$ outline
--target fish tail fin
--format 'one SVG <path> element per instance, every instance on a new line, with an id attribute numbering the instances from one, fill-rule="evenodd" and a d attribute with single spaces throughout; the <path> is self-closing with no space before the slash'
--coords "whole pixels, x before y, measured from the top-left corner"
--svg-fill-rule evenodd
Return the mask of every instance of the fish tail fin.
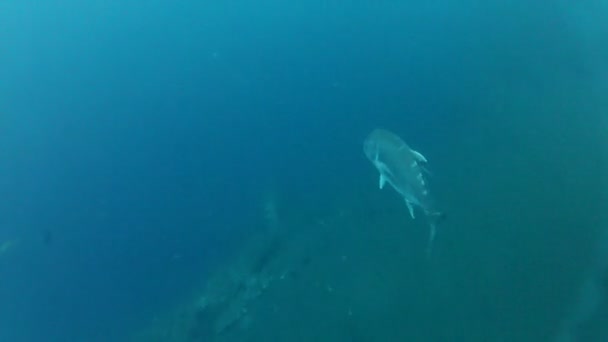
<path id="1" fill-rule="evenodd" d="M 427 248 L 427 255 L 430 256 L 435 238 L 436 234 L 436 225 L 446 219 L 446 214 L 442 212 L 436 211 L 437 212 L 432 212 L 428 214 L 429 220 L 430 221 L 429 226 L 430 230 L 429 231 L 429 238 Z"/>
<path id="2" fill-rule="evenodd" d="M 431 257 L 430 256 L 432 252 L 433 243 L 435 238 L 436 232 L 436 227 L 435 223 L 431 223 L 430 225 L 429 238 L 427 246 L 427 256 Z"/>

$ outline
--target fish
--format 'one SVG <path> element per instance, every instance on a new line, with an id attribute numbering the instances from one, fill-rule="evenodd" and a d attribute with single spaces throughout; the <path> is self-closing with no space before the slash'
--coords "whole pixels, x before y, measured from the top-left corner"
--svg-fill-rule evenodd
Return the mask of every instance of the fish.
<path id="1" fill-rule="evenodd" d="M 0 244 L 0 256 L 7 253 L 15 247 L 19 243 L 19 239 L 10 239 L 12 240 L 5 241 L 1 243 Z"/>
<path id="2" fill-rule="evenodd" d="M 379 172 L 379 188 L 383 189 L 387 183 L 404 199 L 410 215 L 415 220 L 415 208 L 419 208 L 424 213 L 430 226 L 429 239 L 427 250 L 430 253 L 436 234 L 436 225 L 445 218 L 445 214 L 436 208 L 435 202 L 430 193 L 426 176 L 428 172 L 425 166 L 428 162 L 426 156 L 411 148 L 396 134 L 387 130 L 378 128 L 373 130 L 365 139 L 363 145 L 364 154 Z"/>

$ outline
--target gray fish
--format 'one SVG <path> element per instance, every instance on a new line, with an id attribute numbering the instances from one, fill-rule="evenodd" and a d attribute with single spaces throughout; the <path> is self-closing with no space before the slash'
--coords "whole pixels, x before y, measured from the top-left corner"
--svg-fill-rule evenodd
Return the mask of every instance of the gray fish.
<path id="1" fill-rule="evenodd" d="M 420 208 L 426 216 L 430 224 L 429 252 L 436 233 L 436 225 L 445 215 L 437 210 L 430 195 L 424 173 L 426 169 L 421 165 L 427 163 L 427 159 L 420 153 L 412 149 L 397 135 L 389 131 L 381 129 L 374 129 L 364 141 L 364 153 L 379 172 L 379 188 L 382 189 L 387 182 L 403 197 L 412 218 L 415 218 L 414 207 Z"/>

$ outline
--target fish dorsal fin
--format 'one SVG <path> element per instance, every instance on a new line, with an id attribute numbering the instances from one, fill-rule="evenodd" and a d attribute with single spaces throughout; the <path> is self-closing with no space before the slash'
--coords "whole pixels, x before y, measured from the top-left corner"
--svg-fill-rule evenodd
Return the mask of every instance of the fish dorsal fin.
<path id="1" fill-rule="evenodd" d="M 379 180 L 379 188 L 382 189 L 383 189 L 383 188 L 386 183 L 386 178 L 383 173 L 380 173 Z"/>
<path id="2" fill-rule="evenodd" d="M 417 161 L 426 163 L 428 162 L 427 160 L 421 153 L 414 150 L 410 150 L 414 157 Z"/>

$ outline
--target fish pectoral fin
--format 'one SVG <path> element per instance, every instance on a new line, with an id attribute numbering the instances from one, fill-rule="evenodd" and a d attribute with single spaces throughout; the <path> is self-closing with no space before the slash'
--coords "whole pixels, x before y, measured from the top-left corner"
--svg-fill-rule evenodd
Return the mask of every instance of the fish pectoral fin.
<path id="1" fill-rule="evenodd" d="M 426 163 L 428 162 L 427 160 L 421 153 L 414 150 L 411 150 L 411 152 L 414 156 L 417 161 Z"/>
<path id="2" fill-rule="evenodd" d="M 382 189 L 383 189 L 383 188 L 386 183 L 386 178 L 381 172 L 379 179 L 379 188 Z"/>
<path id="3" fill-rule="evenodd" d="M 412 204 L 409 201 L 405 200 L 407 206 L 411 217 L 413 218 L 411 219 L 415 219 L 414 209 Z"/>

